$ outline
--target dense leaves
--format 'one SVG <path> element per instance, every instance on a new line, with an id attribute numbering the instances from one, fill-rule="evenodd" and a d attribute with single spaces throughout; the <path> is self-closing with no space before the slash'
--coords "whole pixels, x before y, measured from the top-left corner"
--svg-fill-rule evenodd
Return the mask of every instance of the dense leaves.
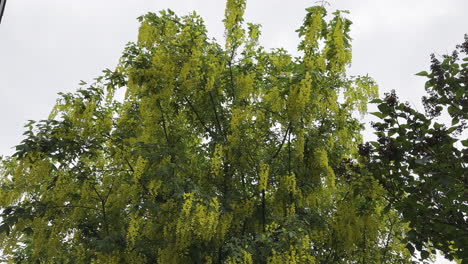
<path id="1" fill-rule="evenodd" d="M 301 41 L 298 49 L 304 55 L 294 58 L 283 49 L 267 51 L 258 45 L 259 25 L 243 23 L 244 0 L 228 0 L 225 15 L 225 48 L 208 38 L 202 19 L 194 13 L 180 18 L 170 10 L 141 16 L 138 42 L 127 45 L 116 70 L 108 70 L 91 85 L 86 85 L 75 93 L 62 94 L 49 119 L 29 124 L 25 136 L 13 157 L 3 159 L 1 164 L 0 195 L 1 218 L 0 245 L 6 257 L 17 263 L 410 263 L 410 254 L 401 241 L 406 236 L 408 228 L 396 211 L 389 208 L 385 189 L 363 165 L 366 161 L 358 156 L 362 125 L 352 114 L 355 110 L 365 113 L 367 101 L 377 95 L 377 87 L 368 76 L 348 77 L 344 71 L 351 61 L 350 22 L 342 11 L 329 15 L 321 6 L 308 8 L 304 22 L 298 31 Z M 125 98 L 120 102 L 113 97 L 117 89 L 125 89 Z"/>
<path id="2" fill-rule="evenodd" d="M 468 142 L 466 135 L 468 108 L 468 36 L 465 36 L 465 42 L 450 55 L 442 57 L 442 62 L 433 55 L 430 73 L 422 72 L 417 75 L 427 76 L 426 89 L 428 95 L 422 98 L 427 114 L 419 113 L 408 104 L 400 103 L 394 92 L 387 94 L 383 100 L 375 100 L 380 111 L 374 114 L 383 121 L 373 124 L 378 140 L 362 148 L 368 148 L 363 154 L 368 161 L 368 165 L 373 174 L 385 188 L 392 205 L 401 212 L 405 220 L 409 221 L 410 230 L 405 240 L 409 242 L 408 247 L 413 253 L 416 249 L 421 252 L 421 258 L 426 258 L 438 248 L 450 259 L 468 260 L 468 224 L 467 220 L 468 204 Z M 442 114 L 442 121 L 432 119 Z"/>

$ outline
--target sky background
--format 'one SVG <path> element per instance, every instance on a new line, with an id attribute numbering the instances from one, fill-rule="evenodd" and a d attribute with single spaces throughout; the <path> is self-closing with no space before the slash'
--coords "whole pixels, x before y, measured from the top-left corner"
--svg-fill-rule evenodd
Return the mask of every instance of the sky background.
<path id="1" fill-rule="evenodd" d="M 218 0 L 98 0 L 8 0 L 0 29 L 0 155 L 10 155 L 14 153 L 14 146 L 21 141 L 24 124 L 29 120 L 45 119 L 54 105 L 58 92 L 70 92 L 77 89 L 80 79 L 89 82 L 100 75 L 104 68 L 114 68 L 126 43 L 136 40 L 138 27 L 137 16 L 169 8 L 181 16 L 195 10 L 204 18 L 210 36 L 219 40 L 223 39 L 223 29 L 224 1 Z M 413 75 L 430 67 L 429 55 L 433 53 L 441 55 L 451 52 L 455 46 L 463 41 L 463 35 L 468 32 L 468 0 L 329 0 L 331 10 L 347 10 L 351 12 L 348 16 L 353 22 L 351 33 L 353 39 L 353 63 L 349 71 L 350 75 L 368 74 L 376 80 L 380 87 L 380 93 L 395 89 L 402 100 L 408 101 L 422 111 L 420 98 L 424 93 L 424 78 Z M 282 47 L 294 54 L 299 40 L 295 31 L 301 24 L 307 7 L 314 5 L 316 1 L 306 0 L 247 0 L 246 22 L 262 24 L 261 44 L 268 48 Z M 437 263 L 448 263 L 438 259 Z"/>

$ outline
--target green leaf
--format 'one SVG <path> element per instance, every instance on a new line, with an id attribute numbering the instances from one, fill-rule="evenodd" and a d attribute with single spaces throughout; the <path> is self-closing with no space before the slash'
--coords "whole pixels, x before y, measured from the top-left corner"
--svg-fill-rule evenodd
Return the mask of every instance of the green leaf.
<path id="1" fill-rule="evenodd" d="M 432 85 L 433 87 L 433 83 L 431 81 L 427 81 L 425 84 L 425 89 L 427 89 L 431 87 Z"/>
<path id="2" fill-rule="evenodd" d="M 370 114 L 375 116 L 381 119 L 382 119 L 386 116 L 380 112 L 371 112 Z"/>
<path id="3" fill-rule="evenodd" d="M 368 102 L 372 104 L 380 103 L 384 102 L 380 99 L 376 98 L 377 99 L 374 99 Z"/>
<path id="4" fill-rule="evenodd" d="M 379 148 L 380 146 L 380 144 L 378 142 L 372 141 L 369 143 L 375 147 L 375 148 Z"/>
<path id="5" fill-rule="evenodd" d="M 390 129 L 388 132 L 388 136 L 390 137 L 394 135 L 397 131 L 397 130 L 393 128 L 394 129 Z"/>
<path id="6" fill-rule="evenodd" d="M 451 106 L 448 107 L 448 113 L 452 116 L 456 113 L 457 109 L 457 108 L 451 105 Z"/>
<path id="7" fill-rule="evenodd" d="M 389 106 L 386 104 L 382 104 L 378 105 L 378 108 L 382 113 L 383 114 L 386 116 L 387 116 L 390 110 Z"/>
<path id="8" fill-rule="evenodd" d="M 449 134 L 453 132 L 459 128 L 456 126 L 452 126 L 454 127 L 450 127 L 447 131 L 448 134 L 449 132 Z"/>
<path id="9" fill-rule="evenodd" d="M 421 259 L 424 259 L 422 260 L 429 258 L 430 254 L 428 251 L 424 250 L 422 250 L 421 253 Z"/>
<path id="10" fill-rule="evenodd" d="M 10 234 L 10 229 L 9 225 L 5 224 L 1 225 L 0 226 L 0 233 L 6 232 L 5 233 L 8 237 Z"/>
<path id="11" fill-rule="evenodd" d="M 414 254 L 415 250 L 414 246 L 410 243 L 409 243 L 404 247 L 406 247 L 412 256 Z"/>
<path id="12" fill-rule="evenodd" d="M 427 71 L 422 71 L 416 74 L 414 75 L 421 76 L 428 76 L 429 75 Z"/>
<path id="13" fill-rule="evenodd" d="M 466 140 L 462 140 L 461 143 L 463 146 L 468 147 L 468 139 Z"/>

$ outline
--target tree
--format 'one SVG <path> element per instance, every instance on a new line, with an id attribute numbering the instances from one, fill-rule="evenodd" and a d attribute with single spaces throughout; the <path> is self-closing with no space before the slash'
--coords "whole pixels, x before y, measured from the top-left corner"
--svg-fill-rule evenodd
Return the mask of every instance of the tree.
<path id="1" fill-rule="evenodd" d="M 245 0 L 227 0 L 225 16 L 225 47 L 208 38 L 202 19 L 194 13 L 180 18 L 169 10 L 141 16 L 138 42 L 127 45 L 116 70 L 108 70 L 92 84 L 85 84 L 75 93 L 62 94 L 48 120 L 29 123 L 25 136 L 13 157 L 3 159 L 1 168 L 0 197 L 1 214 L 0 245 L 7 257 L 16 263 L 410 263 L 410 255 L 401 240 L 409 229 L 394 209 L 382 210 L 389 204 L 382 196 L 385 191 L 366 169 L 351 162 L 357 159 L 363 125 L 351 115 L 355 110 L 365 113 L 368 99 L 377 96 L 377 85 L 367 76 L 348 77 L 345 70 L 351 59 L 350 22 L 345 16 L 346 12 L 337 11 L 329 18 L 325 9 L 319 6 L 308 8 L 304 23 L 298 30 L 301 40 L 298 50 L 304 55 L 294 58 L 283 49 L 267 51 L 259 45 L 260 26 L 243 22 Z M 126 89 L 125 99 L 120 103 L 114 96 L 116 89 Z"/>
<path id="2" fill-rule="evenodd" d="M 431 73 L 424 71 L 416 74 L 428 78 L 425 88 L 429 95 L 423 97 L 426 115 L 415 110 L 407 103 L 399 103 L 395 92 L 390 93 L 382 100 L 377 100 L 379 112 L 373 113 L 383 120 L 373 125 L 376 130 L 377 141 L 362 147 L 362 153 L 368 161 L 368 165 L 373 174 L 385 188 L 392 206 L 399 210 L 411 229 L 407 234 L 408 248 L 413 254 L 416 249 L 420 251 L 423 259 L 428 257 L 430 252 L 435 253 L 435 249 L 441 250 L 447 258 L 461 260 L 468 263 L 468 224 L 467 220 L 468 204 L 468 141 L 466 134 L 468 115 L 468 35 L 465 35 L 465 41 L 452 54 L 443 56 L 441 62 L 435 55 L 431 55 Z M 435 119 L 443 113 L 446 120 L 450 120 L 449 124 L 439 123 Z"/>

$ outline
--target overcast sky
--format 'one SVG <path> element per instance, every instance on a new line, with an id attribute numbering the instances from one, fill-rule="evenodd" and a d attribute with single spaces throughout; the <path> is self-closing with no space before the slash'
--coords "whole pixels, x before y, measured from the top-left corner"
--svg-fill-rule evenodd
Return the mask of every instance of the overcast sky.
<path id="1" fill-rule="evenodd" d="M 0 155 L 10 155 L 15 151 L 12 147 L 20 142 L 24 124 L 29 120 L 45 119 L 54 105 L 58 92 L 75 91 L 80 80 L 90 81 L 99 75 L 104 68 L 114 68 L 126 42 L 136 40 L 138 25 L 136 18 L 147 12 L 170 8 L 180 15 L 196 10 L 205 20 L 210 35 L 218 40 L 223 38 L 223 27 L 224 1 L 218 0 L 130 0 L 40 0 L 8 0 L 0 30 Z M 353 63 L 349 74 L 369 74 L 379 83 L 381 94 L 394 88 L 401 98 L 409 101 L 423 111 L 419 103 L 423 90 L 424 79 L 413 74 L 429 68 L 429 53 L 444 54 L 452 51 L 455 45 L 462 42 L 464 33 L 468 33 L 468 0 L 329 0 L 331 9 L 345 9 L 351 12 L 349 16 L 354 23 L 352 28 L 353 46 Z M 295 31 L 302 22 L 306 7 L 314 5 L 314 1 L 298 0 L 251 0 L 247 2 L 246 21 L 263 24 L 261 42 L 266 48 L 282 47 L 294 53 L 298 42 Z"/>

